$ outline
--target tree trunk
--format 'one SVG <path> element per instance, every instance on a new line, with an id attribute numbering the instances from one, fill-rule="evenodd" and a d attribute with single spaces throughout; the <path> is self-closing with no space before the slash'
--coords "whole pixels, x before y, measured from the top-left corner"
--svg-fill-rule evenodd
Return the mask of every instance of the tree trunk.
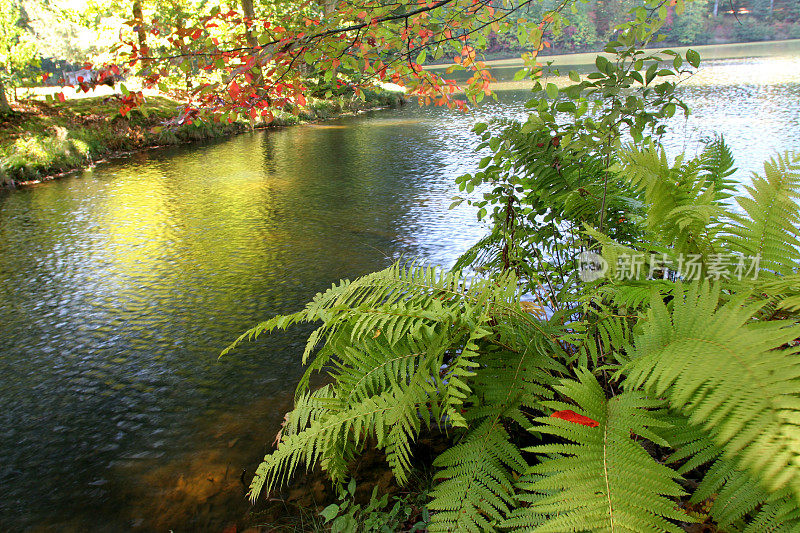
<path id="1" fill-rule="evenodd" d="M 136 27 L 136 28 L 140 50 L 147 49 L 147 39 L 144 27 L 144 19 L 142 9 L 141 0 L 134 0 L 132 10 L 134 19 L 140 22 Z"/>
<path id="2" fill-rule="evenodd" d="M 3 82 L 0 79 L 0 116 L 9 114 L 14 113 L 7 99 Z"/>
<path id="3" fill-rule="evenodd" d="M 717 17 L 718 13 L 719 4 L 719 0 L 714 0 L 713 15 L 713 17 Z"/>
<path id="4" fill-rule="evenodd" d="M 255 17 L 253 0 L 241 0 L 242 9 L 246 18 L 252 21 Z M 250 27 L 248 27 L 246 33 L 246 39 L 249 46 L 255 48 L 258 44 L 257 40 L 253 34 Z"/>

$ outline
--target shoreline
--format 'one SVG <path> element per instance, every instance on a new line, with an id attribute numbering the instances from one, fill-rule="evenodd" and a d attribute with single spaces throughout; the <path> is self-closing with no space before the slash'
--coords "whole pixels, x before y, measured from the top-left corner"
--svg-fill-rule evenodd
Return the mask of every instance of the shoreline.
<path id="1" fill-rule="evenodd" d="M 321 100 L 311 103 L 297 114 L 283 113 L 267 124 L 261 123 L 254 124 L 242 119 L 230 124 L 200 123 L 154 133 L 149 130 L 159 125 L 158 120 L 169 118 L 161 109 L 148 116 L 134 110 L 126 117 L 113 116 L 105 117 L 94 115 L 69 133 L 64 133 L 61 125 L 49 125 L 42 133 L 42 139 L 31 138 L 34 132 L 23 127 L 39 117 L 25 117 L 31 107 L 41 110 L 46 108 L 52 117 L 80 122 L 81 114 L 75 114 L 69 107 L 75 100 L 56 106 L 37 101 L 17 102 L 24 106 L 17 116 L 22 116 L 22 132 L 14 141 L 21 139 L 25 142 L 35 140 L 45 143 L 66 143 L 63 151 L 56 155 L 57 160 L 43 164 L 19 154 L 12 168 L 7 168 L 8 160 L 15 157 L 14 148 L 3 137 L 0 143 L 0 161 L 6 160 L 0 168 L 0 191 L 27 187 L 67 177 L 107 162 L 150 150 L 226 138 L 245 133 L 316 123 L 367 112 L 404 106 L 408 98 L 398 91 L 383 90 L 371 92 L 367 101 L 341 99 L 335 100 Z M 96 145 L 75 147 L 82 139 L 67 137 L 71 134 L 90 135 L 97 126 L 115 129 L 100 136 Z M 0 133 L 9 128 L 9 124 L 0 122 Z M 61 110 L 68 110 L 74 116 L 67 116 Z M 98 100 L 103 97 L 93 97 L 84 100 Z M 111 147 L 116 142 L 123 146 Z"/>
<path id="2" fill-rule="evenodd" d="M 663 49 L 669 49 L 683 54 L 689 49 L 693 49 L 700 53 L 702 60 L 731 59 L 777 56 L 786 53 L 796 53 L 800 48 L 800 39 L 788 39 L 784 40 L 760 41 L 737 43 L 712 44 L 691 46 L 654 46 L 646 50 L 656 52 Z M 541 63 L 553 61 L 555 67 L 564 66 L 570 66 L 593 65 L 597 55 L 610 56 L 601 49 L 593 52 L 580 52 L 548 55 L 540 54 L 536 59 Z M 486 66 L 492 68 L 520 68 L 525 65 L 518 54 L 514 56 L 502 59 L 491 59 L 485 61 Z M 427 70 L 443 70 L 455 64 L 448 62 L 427 65 L 423 68 Z"/>

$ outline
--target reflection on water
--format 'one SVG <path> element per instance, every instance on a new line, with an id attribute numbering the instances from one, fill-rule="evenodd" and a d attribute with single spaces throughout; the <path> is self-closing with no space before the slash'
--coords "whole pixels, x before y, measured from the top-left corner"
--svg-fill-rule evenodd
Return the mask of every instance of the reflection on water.
<path id="1" fill-rule="evenodd" d="M 494 117 L 524 118 L 525 90 L 502 90 L 499 104 L 482 106 L 471 115 L 455 115 L 439 108 L 409 107 L 317 125 L 244 135 L 215 144 L 143 153 L 70 178 L 0 195 L 0 523 L 12 531 L 36 524 L 78 530 L 99 524 L 110 531 L 132 527 L 218 529 L 237 519 L 246 508 L 239 478 L 242 468 L 252 469 L 278 426 L 299 371 L 298 357 L 307 328 L 263 339 L 218 362 L 217 353 L 244 328 L 274 313 L 292 311 L 337 280 L 383 267 L 395 259 L 419 257 L 446 265 L 484 233 L 467 206 L 448 212 L 454 177 L 476 168 L 472 123 Z M 688 120 L 674 118 L 669 148 L 695 151 L 695 140 L 719 130 L 734 148 L 742 180 L 774 151 L 800 147 L 800 64 L 797 58 L 711 62 L 681 91 L 695 112 Z"/>

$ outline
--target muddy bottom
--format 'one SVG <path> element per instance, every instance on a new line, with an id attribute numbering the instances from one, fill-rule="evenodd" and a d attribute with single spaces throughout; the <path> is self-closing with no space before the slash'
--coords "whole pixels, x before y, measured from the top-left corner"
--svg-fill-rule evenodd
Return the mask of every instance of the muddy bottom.
<path id="1" fill-rule="evenodd" d="M 92 531 L 171 531 L 236 532 L 313 530 L 320 522 L 319 511 L 337 499 L 336 493 L 324 473 L 317 469 L 311 472 L 300 471 L 282 490 L 263 496 L 252 506 L 245 495 L 256 468 L 265 455 L 273 450 L 273 442 L 283 420 L 283 414 L 292 408 L 293 394 L 287 393 L 281 397 L 257 401 L 246 408 L 202 420 L 195 432 L 199 450 L 168 459 L 143 459 L 120 464 L 115 472 L 112 490 L 119 505 L 120 515 L 114 524 L 95 524 Z M 358 485 L 356 499 L 359 503 L 367 503 L 375 485 L 382 493 L 402 494 L 410 490 L 397 485 L 382 452 L 370 448 L 350 466 Z M 421 438 L 416 447 L 415 458 L 420 470 L 414 474 L 419 479 L 426 477 L 433 459 L 447 446 L 444 436 Z M 85 531 L 86 521 L 67 521 L 42 530 Z"/>

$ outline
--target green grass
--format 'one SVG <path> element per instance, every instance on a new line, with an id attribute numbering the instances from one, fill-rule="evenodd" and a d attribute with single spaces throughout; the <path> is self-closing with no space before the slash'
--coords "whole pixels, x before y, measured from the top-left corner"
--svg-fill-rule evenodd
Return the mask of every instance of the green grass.
<path id="1" fill-rule="evenodd" d="M 400 94 L 387 91 L 368 91 L 365 102 L 344 95 L 327 100 L 309 99 L 308 105 L 296 114 L 286 111 L 278 111 L 273 122 L 267 125 L 240 119 L 230 124 L 204 121 L 178 127 L 155 128 L 177 115 L 179 104 L 164 97 L 150 96 L 144 105 L 124 117 L 120 115 L 114 102 L 102 97 L 77 98 L 61 103 L 49 103 L 37 100 L 27 100 L 16 104 L 17 114 L 0 118 L 0 183 L 20 183 L 83 167 L 111 154 L 141 149 L 146 147 L 182 143 L 234 134 L 256 127 L 280 127 L 316 120 L 364 109 L 399 105 Z"/>

